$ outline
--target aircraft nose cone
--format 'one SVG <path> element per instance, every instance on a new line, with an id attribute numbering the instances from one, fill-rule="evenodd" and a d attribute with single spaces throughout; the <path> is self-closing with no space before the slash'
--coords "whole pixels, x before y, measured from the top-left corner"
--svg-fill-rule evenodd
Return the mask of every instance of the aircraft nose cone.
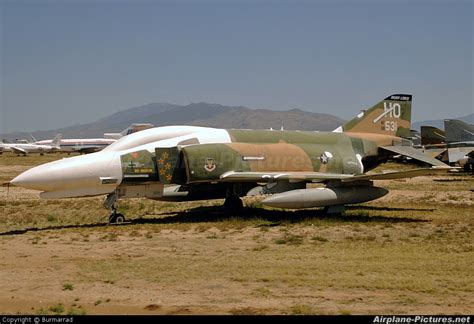
<path id="1" fill-rule="evenodd" d="M 121 174 L 120 159 L 115 159 L 113 154 L 99 152 L 88 155 L 68 158 L 52 162 L 37 166 L 22 173 L 9 182 L 13 185 L 29 189 L 38 190 L 46 192 L 53 192 L 101 186 L 101 177 L 108 177 L 121 178 Z"/>
<path id="2" fill-rule="evenodd" d="M 48 176 L 47 172 L 42 172 L 41 168 L 37 167 L 26 171 L 22 173 L 9 182 L 10 184 L 21 187 L 29 189 L 40 190 L 47 190 Z"/>

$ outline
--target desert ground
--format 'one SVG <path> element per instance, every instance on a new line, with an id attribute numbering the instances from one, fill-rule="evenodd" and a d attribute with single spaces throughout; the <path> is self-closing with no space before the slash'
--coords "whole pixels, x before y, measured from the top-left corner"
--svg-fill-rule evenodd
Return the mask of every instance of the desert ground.
<path id="1" fill-rule="evenodd" d="M 12 187 L 0 186 L 0 313 L 7 314 L 422 314 L 467 314 L 473 312 L 474 288 L 473 262 L 474 258 L 474 243 L 472 236 L 474 225 L 474 177 L 465 173 L 391 181 L 377 181 L 376 185 L 389 189 L 390 193 L 381 199 L 368 203 L 349 206 L 345 216 L 328 216 L 320 209 L 289 211 L 264 209 L 256 198 L 245 200 L 245 210 L 239 213 L 230 213 L 221 208 L 222 200 L 184 203 L 169 203 L 138 199 L 120 201 L 120 209 L 131 223 L 123 225 L 107 225 L 108 211 L 101 206 L 105 197 L 56 200 L 39 200 L 38 192 Z M 19 156 L 6 153 L 0 156 L 0 182 L 6 182 L 29 167 L 68 156 L 59 154 Z M 388 163 L 379 169 L 395 169 L 407 167 Z"/>

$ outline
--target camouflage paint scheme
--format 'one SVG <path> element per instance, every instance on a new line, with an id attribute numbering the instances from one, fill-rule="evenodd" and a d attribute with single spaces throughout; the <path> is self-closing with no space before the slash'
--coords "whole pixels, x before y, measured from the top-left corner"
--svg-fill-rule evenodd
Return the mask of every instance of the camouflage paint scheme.
<path id="1" fill-rule="evenodd" d="M 40 197 L 49 199 L 107 195 L 104 205 L 112 211 L 109 219 L 110 223 L 123 222 L 124 216 L 116 212 L 117 199 L 143 197 L 152 199 L 174 201 L 225 198 L 225 206 L 229 208 L 242 208 L 242 201 L 238 198 L 247 195 L 272 195 L 261 202 L 269 207 L 287 208 L 333 207 L 333 212 L 340 210 L 341 205 L 373 200 L 386 194 L 387 190 L 373 186 L 373 179 L 399 179 L 448 171 L 450 167 L 412 147 L 410 137 L 411 95 L 395 94 L 386 98 L 333 132 L 311 132 L 260 130 L 228 130 L 216 128 L 191 126 L 164 126 L 129 135 L 102 151 L 92 155 L 51 162 L 26 171 L 12 180 L 10 184 L 41 191 Z M 438 167 L 374 174 L 366 172 L 395 156 L 406 156 Z M 307 184 L 313 182 L 325 183 L 326 188 L 307 188 Z"/>
<path id="2" fill-rule="evenodd" d="M 364 173 L 384 162 L 393 154 L 407 154 L 433 165 L 445 165 L 432 157 L 428 157 L 414 150 L 403 136 L 410 137 L 411 95 L 392 95 L 361 114 L 342 127 L 345 132 L 317 132 L 261 130 L 227 130 L 232 142 L 215 144 L 183 143 L 175 147 L 166 148 L 156 147 L 154 157 L 151 153 L 137 152 L 122 155 L 122 165 L 125 176 L 133 174 L 156 179 L 166 185 L 181 185 L 182 190 L 199 192 L 199 188 L 206 188 L 200 192 L 206 191 L 220 191 L 221 196 L 229 196 L 229 187 L 234 195 L 241 196 L 260 183 L 271 182 L 286 183 L 279 192 L 286 192 L 292 188 L 303 188 L 304 183 L 316 181 L 330 183 L 346 183 L 345 188 L 353 187 L 358 183 L 349 181 L 361 180 L 366 192 L 370 191 L 372 177 Z M 424 171 L 416 172 L 399 172 L 395 175 L 381 175 L 385 179 L 407 177 L 421 175 Z M 344 191 L 355 192 L 347 189 L 328 189 L 327 195 L 342 195 Z M 385 191 L 379 188 L 369 200 L 378 198 Z M 355 201 L 364 200 L 364 193 L 360 191 L 359 196 Z M 294 206 L 305 205 L 298 202 Z"/>
<path id="3" fill-rule="evenodd" d="M 398 95 L 391 95 L 371 108 L 363 112 L 343 126 L 344 132 L 363 133 L 369 133 L 409 138 L 410 136 L 411 106 L 412 96 L 410 95 L 396 94 Z"/>
<path id="4" fill-rule="evenodd" d="M 152 154 L 146 150 L 140 150 L 142 151 L 133 152 L 129 154 L 123 155 L 121 157 L 122 170 L 124 178 L 135 179 L 140 179 L 157 180 L 155 176 L 157 172 L 153 154 Z"/>
<path id="5" fill-rule="evenodd" d="M 331 132 L 285 131 L 269 130 L 227 130 L 233 143 L 223 144 L 193 144 L 167 148 L 156 148 L 155 157 L 146 151 L 134 152 L 122 156 L 122 165 L 125 178 L 144 177 L 155 178 L 165 184 L 186 184 L 221 181 L 221 175 L 229 171 L 242 172 L 312 172 L 359 175 L 375 167 L 386 160 L 389 154 L 379 149 L 385 146 L 402 146 L 405 140 L 398 135 L 410 130 L 411 102 L 412 95 L 391 95 L 343 126 L 345 133 Z"/>
<path id="6" fill-rule="evenodd" d="M 445 131 L 432 126 L 421 126 L 421 144 L 420 149 L 425 155 L 433 157 L 443 162 L 461 166 L 467 171 L 474 171 L 474 125 L 468 124 L 462 121 L 446 119 L 444 122 Z"/>
<path id="7" fill-rule="evenodd" d="M 445 143 L 445 132 L 442 130 L 432 126 L 422 126 L 420 127 L 421 131 L 421 145 L 428 145 L 441 144 Z"/>
<path id="8" fill-rule="evenodd" d="M 364 171 L 360 160 L 367 150 L 377 150 L 373 143 L 359 139 L 353 139 L 343 134 L 313 134 L 293 132 L 281 132 L 286 142 L 266 144 L 258 143 L 245 143 L 239 142 L 227 144 L 209 144 L 184 147 L 182 151 L 186 167 L 186 177 L 189 183 L 207 181 L 218 181 L 221 175 L 230 171 L 242 172 L 246 171 L 259 172 L 319 172 L 353 174 L 360 174 Z M 253 138 L 264 138 L 272 131 L 245 131 L 237 131 L 241 137 L 253 134 Z M 311 144 L 310 138 L 317 144 Z M 233 131 L 229 131 L 232 135 L 236 135 Z"/>
<path id="9" fill-rule="evenodd" d="M 444 124 L 446 136 L 446 140 L 448 149 L 448 162 L 460 165 L 468 172 L 474 172 L 474 125 L 466 123 L 460 120 L 448 120 L 444 120 Z"/>
<path id="10" fill-rule="evenodd" d="M 444 124 L 446 136 L 446 143 L 459 142 L 474 142 L 474 125 L 466 123 L 460 120 L 455 120 L 445 119 Z"/>

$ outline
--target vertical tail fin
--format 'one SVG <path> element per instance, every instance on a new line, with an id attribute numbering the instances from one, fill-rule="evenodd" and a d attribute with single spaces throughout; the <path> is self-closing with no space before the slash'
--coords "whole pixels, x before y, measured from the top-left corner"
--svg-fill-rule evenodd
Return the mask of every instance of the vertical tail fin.
<path id="1" fill-rule="evenodd" d="M 344 132 L 365 133 L 369 133 L 387 135 L 410 138 L 411 118 L 411 109 L 412 95 L 404 94 L 396 94 L 389 96 L 366 111 L 362 111 L 359 115 L 344 125 L 342 127 Z"/>
<path id="2" fill-rule="evenodd" d="M 422 126 L 420 127 L 421 131 L 421 145 L 441 144 L 445 142 L 445 133 L 444 131 L 432 126 Z"/>
<path id="3" fill-rule="evenodd" d="M 57 149 L 61 148 L 60 147 L 62 136 L 61 132 L 60 134 L 59 132 L 53 139 L 51 142 L 51 146 Z"/>
<path id="4" fill-rule="evenodd" d="M 154 125 L 153 124 L 143 123 L 133 123 L 126 129 L 121 132 L 122 136 L 125 136 L 139 131 L 154 127 Z"/>
<path id="5" fill-rule="evenodd" d="M 460 120 L 453 120 L 447 119 L 443 121 L 446 135 L 446 142 L 450 143 L 455 142 L 474 141 L 474 125 L 466 123 Z"/>

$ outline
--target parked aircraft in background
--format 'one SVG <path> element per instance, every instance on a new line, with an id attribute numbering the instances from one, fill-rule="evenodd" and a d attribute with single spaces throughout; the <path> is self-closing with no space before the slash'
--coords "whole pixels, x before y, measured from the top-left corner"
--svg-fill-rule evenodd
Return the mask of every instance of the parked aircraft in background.
<path id="1" fill-rule="evenodd" d="M 241 197 L 246 195 L 274 194 L 263 201 L 265 205 L 284 208 L 328 207 L 328 212 L 341 212 L 343 205 L 368 201 L 384 196 L 388 190 L 373 186 L 373 179 L 396 179 L 429 174 L 438 171 L 447 172 L 448 166 L 415 150 L 402 136 L 410 136 L 411 95 L 397 94 L 386 98 L 342 127 L 343 132 L 320 132 L 253 130 L 230 130 L 191 126 L 171 126 L 152 128 L 124 137 L 100 152 L 61 160 L 34 167 L 13 179 L 10 184 L 41 191 L 40 198 L 53 198 L 82 197 L 108 194 L 104 205 L 112 210 L 109 222 L 123 222 L 124 216 L 116 212 L 117 199 L 143 197 L 159 200 L 173 200 L 177 201 L 222 198 L 226 198 L 225 207 L 238 208 L 242 206 Z M 365 173 L 385 162 L 395 154 L 403 154 L 438 167 L 377 174 Z M 307 184 L 314 182 L 324 183 L 326 188 L 306 188 Z"/>
<path id="2" fill-rule="evenodd" d="M 421 126 L 421 146 L 414 146 L 420 149 L 423 153 L 429 156 L 434 157 L 444 162 L 453 165 L 458 165 L 462 167 L 467 171 L 474 171 L 474 126 L 459 120 L 446 119 L 444 122 L 445 131 L 432 126 Z"/>
<path id="3" fill-rule="evenodd" d="M 442 130 L 432 126 L 422 126 L 420 127 L 421 139 L 421 145 L 425 146 L 429 145 L 433 145 L 444 144 L 446 139 L 445 138 L 445 132 Z"/>
<path id="4" fill-rule="evenodd" d="M 69 139 L 61 139 L 59 151 L 64 152 L 69 152 L 90 153 L 99 151 L 103 149 L 111 144 L 115 142 L 120 138 L 129 134 L 131 134 L 154 126 L 151 124 L 132 124 L 126 129 L 120 133 L 105 133 L 104 136 L 108 138 L 91 138 Z M 44 140 L 35 142 L 35 144 L 44 145 L 49 145 L 52 140 Z"/>
<path id="5" fill-rule="evenodd" d="M 59 145 L 58 151 L 63 152 L 69 152 L 90 153 L 99 151 L 103 149 L 116 141 L 116 140 L 100 138 L 92 138 L 88 139 L 87 138 L 83 139 L 62 139 Z M 35 144 L 42 145 L 49 145 L 53 140 L 43 140 L 41 141 L 35 142 Z"/>
<path id="6" fill-rule="evenodd" d="M 42 154 L 45 153 L 58 152 L 60 149 L 61 134 L 57 134 L 54 139 L 47 144 L 31 143 L 0 143 L 0 152 L 12 152 L 25 155 L 29 153 L 38 153 Z"/>
<path id="7" fill-rule="evenodd" d="M 132 123 L 128 128 L 123 131 L 119 133 L 104 133 L 104 138 L 113 139 L 117 140 L 123 137 L 131 134 L 136 132 L 151 128 L 155 127 L 154 126 L 153 124 L 145 123 Z"/>
<path id="8" fill-rule="evenodd" d="M 421 133 L 419 131 L 411 129 L 410 132 L 411 135 L 410 138 L 411 141 L 413 146 L 417 146 L 421 145 Z"/>
<path id="9" fill-rule="evenodd" d="M 452 144 L 458 144 L 463 143 L 471 145 L 474 141 L 474 124 L 469 124 L 460 120 L 449 119 L 445 119 L 444 124 L 446 136 L 446 142 Z"/>
<path id="10" fill-rule="evenodd" d="M 420 126 L 421 141 L 420 145 L 413 146 L 421 150 L 424 154 L 438 159 L 445 163 L 448 163 L 447 150 L 445 139 L 445 132 L 442 130 L 432 126 Z"/>
<path id="11" fill-rule="evenodd" d="M 447 119 L 444 122 L 449 163 L 453 163 L 458 164 L 463 167 L 467 171 L 474 171 L 474 125 L 465 123 L 464 121 Z"/>

